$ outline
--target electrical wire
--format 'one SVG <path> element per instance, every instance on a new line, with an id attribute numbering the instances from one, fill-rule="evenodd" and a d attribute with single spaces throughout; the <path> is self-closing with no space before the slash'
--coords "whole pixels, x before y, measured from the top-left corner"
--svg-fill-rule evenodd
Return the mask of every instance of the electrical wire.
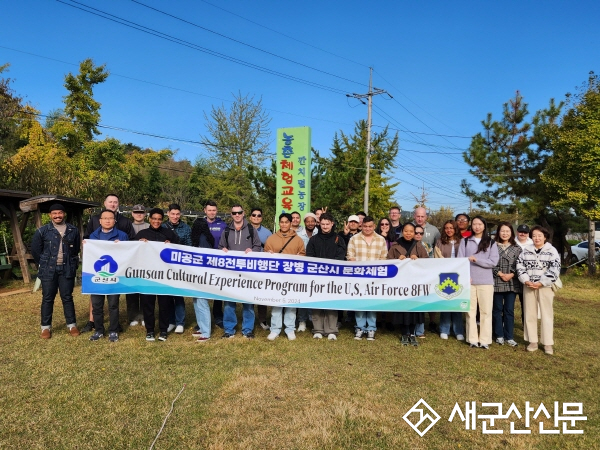
<path id="1" fill-rule="evenodd" d="M 187 385 L 185 383 L 177 395 L 174 399 L 171 404 L 171 407 L 165 418 L 161 427 L 157 435 L 149 448 L 149 450 L 153 449 L 155 444 L 163 430 L 166 424 L 167 420 L 173 411 L 175 403 Z"/>

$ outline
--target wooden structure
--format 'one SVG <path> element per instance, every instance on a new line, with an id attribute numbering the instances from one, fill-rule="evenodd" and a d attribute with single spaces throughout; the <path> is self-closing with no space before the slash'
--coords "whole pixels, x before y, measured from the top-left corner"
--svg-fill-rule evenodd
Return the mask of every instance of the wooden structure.
<path id="1" fill-rule="evenodd" d="M 6 256 L 7 263 L 6 265 L 10 264 L 10 269 L 14 260 L 18 260 L 21 268 L 24 282 L 28 284 L 31 280 L 28 264 L 28 256 L 30 259 L 32 255 L 28 255 L 22 238 L 26 225 L 26 221 L 22 220 L 20 224 L 17 214 L 19 209 L 20 202 L 31 197 L 31 193 L 23 191 L 9 190 L 0 189 L 0 220 L 5 220 L 9 221 L 14 243 L 11 253 Z"/>

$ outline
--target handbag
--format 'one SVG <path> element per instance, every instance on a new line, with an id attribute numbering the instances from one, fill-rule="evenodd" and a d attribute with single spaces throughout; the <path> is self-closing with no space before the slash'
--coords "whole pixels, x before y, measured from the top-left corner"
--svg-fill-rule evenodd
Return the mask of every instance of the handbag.
<path id="1" fill-rule="evenodd" d="M 552 283 L 551 288 L 554 293 L 563 288 L 563 285 L 559 275 L 556 280 Z M 538 265 L 541 265 L 540 262 L 538 255 L 536 253 L 536 258 Z"/>

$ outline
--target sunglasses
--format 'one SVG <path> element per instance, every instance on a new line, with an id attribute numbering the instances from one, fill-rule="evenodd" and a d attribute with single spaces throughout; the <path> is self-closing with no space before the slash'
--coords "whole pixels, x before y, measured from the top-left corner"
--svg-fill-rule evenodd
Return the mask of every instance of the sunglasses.
<path id="1" fill-rule="evenodd" d="M 457 222 L 468 222 L 468 220 L 466 219 L 458 219 Z"/>
<path id="2" fill-rule="evenodd" d="M 416 235 L 422 235 L 425 233 L 423 232 L 415 232 Z"/>
<path id="3" fill-rule="evenodd" d="M 390 226 L 390 224 L 388 223 L 381 223 L 382 228 L 384 226 Z"/>
<path id="4" fill-rule="evenodd" d="M 241 211 L 233 211 L 232 210 L 231 215 L 239 215 L 243 214 L 243 210 Z"/>
<path id="5" fill-rule="evenodd" d="M 262 217 L 262 214 L 258 214 L 254 213 L 250 215 L 253 217 L 258 217 L 258 218 Z"/>

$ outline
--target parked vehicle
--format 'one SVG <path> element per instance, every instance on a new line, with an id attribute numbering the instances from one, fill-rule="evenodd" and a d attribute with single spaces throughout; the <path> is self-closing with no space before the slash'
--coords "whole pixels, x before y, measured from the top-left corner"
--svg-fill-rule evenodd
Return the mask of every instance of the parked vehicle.
<path id="1" fill-rule="evenodd" d="M 588 256 L 588 241 L 584 241 L 571 247 L 572 254 L 571 261 L 568 263 L 571 265 L 587 260 Z M 600 258 L 600 241 L 595 241 L 595 245 L 596 253 L 595 251 L 596 258 Z"/>

